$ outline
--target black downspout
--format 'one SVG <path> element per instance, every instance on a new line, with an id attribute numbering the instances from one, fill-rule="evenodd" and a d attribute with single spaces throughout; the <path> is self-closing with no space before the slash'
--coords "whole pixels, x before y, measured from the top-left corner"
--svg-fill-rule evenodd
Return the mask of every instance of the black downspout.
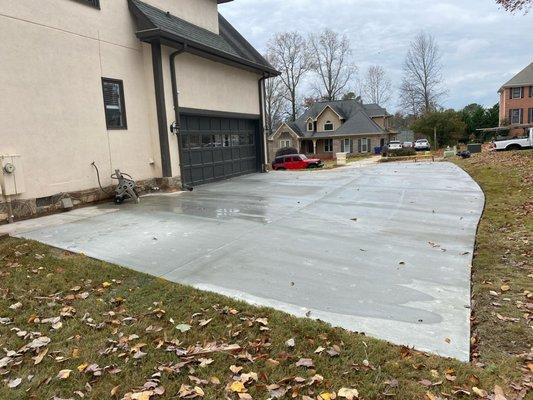
<path id="1" fill-rule="evenodd" d="M 169 143 L 167 121 L 166 109 L 164 91 L 164 82 L 162 65 L 161 44 L 156 42 L 151 42 L 153 70 L 157 115 L 161 157 L 162 173 L 163 177 L 171 177 L 172 173 Z"/>
<path id="2" fill-rule="evenodd" d="M 188 45 L 184 44 L 181 49 L 174 52 L 169 56 L 172 89 L 172 93 L 173 103 L 175 118 L 175 133 L 177 137 L 178 141 L 178 148 L 180 152 L 182 149 L 181 124 L 179 103 L 178 88 L 176 75 L 175 58 L 179 55 L 186 51 Z M 182 184 L 183 186 L 184 180 L 183 169 L 181 157 L 180 158 L 180 173 Z"/>
<path id="3" fill-rule="evenodd" d="M 259 123 L 260 143 L 260 155 L 259 160 L 261 164 L 260 168 L 261 172 L 266 172 L 265 166 L 266 162 L 266 152 L 269 152 L 265 142 L 264 112 L 264 88 L 265 90 L 264 84 L 265 80 L 270 76 L 266 75 L 263 75 L 258 82 L 259 95 L 260 119 Z"/>

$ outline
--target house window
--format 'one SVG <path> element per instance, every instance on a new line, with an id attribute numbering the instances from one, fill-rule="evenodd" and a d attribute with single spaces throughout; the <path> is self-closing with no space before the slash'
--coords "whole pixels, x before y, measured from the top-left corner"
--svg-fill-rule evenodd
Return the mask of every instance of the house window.
<path id="1" fill-rule="evenodd" d="M 529 114 L 528 121 L 530 124 L 533 123 L 533 108 L 529 108 L 528 113 Z"/>
<path id="2" fill-rule="evenodd" d="M 521 124 L 522 122 L 522 109 L 511 109 L 510 111 L 510 115 L 509 119 L 511 124 Z"/>
<path id="3" fill-rule="evenodd" d="M 100 9 L 100 0 L 75 0 L 81 3 L 86 4 L 93 7 Z"/>
<path id="4" fill-rule="evenodd" d="M 333 150 L 333 140 L 331 139 L 325 139 L 324 142 L 324 151 L 327 152 L 332 152 Z"/>
<path id="5" fill-rule="evenodd" d="M 529 89 L 529 97 L 532 98 L 533 96 L 533 86 L 530 86 Z"/>
<path id="6" fill-rule="evenodd" d="M 314 128 L 313 124 L 314 126 L 313 122 L 308 122 L 307 126 L 307 130 L 309 131 L 313 131 L 314 129 L 312 128 Z"/>
<path id="7" fill-rule="evenodd" d="M 103 94 L 107 129 L 127 129 L 127 125 L 124 95 L 123 83 L 121 80 L 102 78 Z"/>
<path id="8" fill-rule="evenodd" d="M 341 143 L 341 152 L 350 153 L 352 153 L 351 144 L 351 140 L 348 138 L 344 139 L 343 139 Z"/>
<path id="9" fill-rule="evenodd" d="M 521 87 L 516 87 L 511 89 L 511 99 L 515 99 L 522 98 L 522 92 L 523 88 Z"/>
<path id="10" fill-rule="evenodd" d="M 368 144 L 368 140 L 367 138 L 364 138 L 360 139 L 360 141 L 361 146 L 360 147 L 360 152 L 363 153 L 367 153 L 368 151 L 369 146 Z"/>
<path id="11" fill-rule="evenodd" d="M 284 148 L 291 147 L 291 140 L 289 139 L 283 139 L 285 140 L 280 140 L 280 148 Z"/>
<path id="12" fill-rule="evenodd" d="M 333 131 L 333 123 L 330 121 L 326 121 L 326 123 L 324 125 L 324 131 Z"/>

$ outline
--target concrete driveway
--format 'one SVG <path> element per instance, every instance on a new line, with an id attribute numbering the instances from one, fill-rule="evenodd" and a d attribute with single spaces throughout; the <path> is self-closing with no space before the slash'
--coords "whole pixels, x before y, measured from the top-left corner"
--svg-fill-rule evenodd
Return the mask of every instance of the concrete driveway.
<path id="1" fill-rule="evenodd" d="M 308 315 L 348 329 L 446 356 L 467 360 L 469 356 L 470 268 L 477 224 L 483 209 L 484 196 L 477 184 L 462 170 L 450 163 L 386 163 L 319 171 L 279 172 L 251 175 L 196 188 L 193 192 L 143 197 L 141 204 L 109 205 L 89 208 L 14 225 L 16 235 L 126 266 L 133 269 L 261 305 L 269 306 L 300 316 Z"/>

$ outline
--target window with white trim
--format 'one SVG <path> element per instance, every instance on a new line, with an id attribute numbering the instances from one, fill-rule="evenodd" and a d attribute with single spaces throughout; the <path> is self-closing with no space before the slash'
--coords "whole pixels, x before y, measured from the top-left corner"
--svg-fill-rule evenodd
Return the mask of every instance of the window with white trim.
<path id="1" fill-rule="evenodd" d="M 522 98 L 523 88 L 521 87 L 515 87 L 511 89 L 511 99 L 515 99 Z"/>
<path id="2" fill-rule="evenodd" d="M 334 127 L 332 122 L 328 120 L 324 125 L 324 131 L 333 131 Z"/>
<path id="3" fill-rule="evenodd" d="M 307 129 L 308 131 L 312 131 L 314 130 L 314 126 L 313 122 L 309 121 L 307 124 Z"/>
<path id="4" fill-rule="evenodd" d="M 324 142 L 324 151 L 327 152 L 332 152 L 333 150 L 333 140 L 331 139 L 325 139 Z"/>
<path id="5" fill-rule="evenodd" d="M 284 140 L 280 140 L 280 148 L 284 148 L 291 147 L 291 140 L 289 139 L 282 139 Z"/>
<path id="6" fill-rule="evenodd" d="M 367 153 L 369 149 L 368 139 L 366 138 L 362 138 L 361 140 L 360 138 L 361 144 L 361 153 Z"/>
<path id="7" fill-rule="evenodd" d="M 521 124 L 522 122 L 522 109 L 511 109 L 509 113 L 509 119 L 511 124 Z"/>

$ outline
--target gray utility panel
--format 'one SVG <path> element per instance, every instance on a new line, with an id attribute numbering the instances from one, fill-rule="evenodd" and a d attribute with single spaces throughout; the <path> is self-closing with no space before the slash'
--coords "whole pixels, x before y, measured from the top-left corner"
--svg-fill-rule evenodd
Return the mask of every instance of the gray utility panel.
<path id="1" fill-rule="evenodd" d="M 260 166 L 258 127 L 258 120 L 184 115 L 181 119 L 181 135 L 180 158 L 182 165 L 183 184 L 193 186 L 241 175 L 257 172 Z"/>

